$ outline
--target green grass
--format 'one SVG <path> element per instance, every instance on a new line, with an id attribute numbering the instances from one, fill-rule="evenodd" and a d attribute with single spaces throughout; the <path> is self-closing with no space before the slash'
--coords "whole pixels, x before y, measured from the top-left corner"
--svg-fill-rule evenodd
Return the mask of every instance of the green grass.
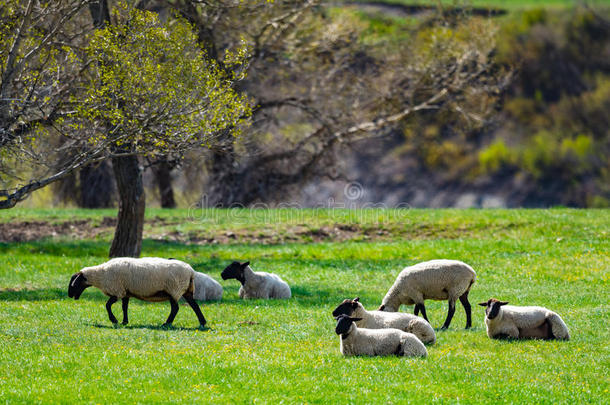
<path id="1" fill-rule="evenodd" d="M 516 10 L 536 8 L 565 8 L 575 6 L 578 2 L 574 0 L 460 0 L 442 0 L 442 4 L 449 6 L 454 5 L 462 6 L 466 5 L 474 7 L 486 7 L 510 10 Z M 381 3 L 393 4 L 416 5 L 430 5 L 435 6 L 438 2 L 434 0 L 380 0 Z M 608 0 L 593 0 L 588 2 L 589 4 L 601 6 L 610 4 Z M 372 1 L 362 0 L 356 0 L 359 2 L 367 3 Z"/>
<path id="2" fill-rule="evenodd" d="M 197 331 L 197 319 L 189 307 L 182 304 L 172 330 L 159 329 L 169 312 L 169 303 L 145 303 L 133 300 L 130 306 L 130 326 L 111 328 L 104 308 L 105 296 L 93 287 L 85 291 L 79 301 L 69 300 L 66 293 L 68 278 L 81 267 L 105 261 L 110 234 L 94 240 L 70 240 L 66 236 L 28 243 L 0 243 L 0 400 L 7 403 L 66 402 L 114 402 L 308 403 L 609 403 L 610 290 L 609 285 L 610 210 L 546 210 L 407 210 L 389 216 L 387 211 L 374 210 L 364 213 L 342 210 L 206 211 L 195 217 L 192 211 L 148 210 L 147 219 L 164 218 L 164 231 L 202 232 L 249 231 L 259 228 L 280 232 L 297 224 L 315 228 L 349 224 L 388 230 L 391 236 L 381 239 L 262 245 L 242 243 L 201 245 L 145 240 L 142 255 L 181 258 L 220 281 L 220 271 L 233 259 L 250 260 L 255 269 L 279 273 L 292 285 L 294 298 L 288 301 L 238 300 L 236 280 L 221 281 L 226 293 L 222 302 L 203 305 L 210 331 Z M 367 308 L 375 308 L 402 267 L 420 261 L 440 257 L 464 260 L 474 267 L 479 277 L 471 292 L 472 304 L 493 296 L 519 304 L 545 305 L 559 313 L 570 328 L 571 342 L 498 342 L 486 338 L 482 307 L 474 306 L 473 329 L 465 332 L 463 310 L 458 307 L 449 332 L 437 332 L 437 344 L 428 347 L 428 359 L 386 358 L 342 358 L 330 311 L 343 299 L 359 296 Z M 59 222 L 81 218 L 98 222 L 115 211 L 55 210 L 14 210 L 0 212 L 0 222 L 44 220 Z M 446 303 L 429 301 L 426 308 L 434 327 L 439 327 L 446 314 Z M 163 232 L 148 225 L 144 235 Z M 120 305 L 115 305 L 114 312 L 121 319 Z"/>

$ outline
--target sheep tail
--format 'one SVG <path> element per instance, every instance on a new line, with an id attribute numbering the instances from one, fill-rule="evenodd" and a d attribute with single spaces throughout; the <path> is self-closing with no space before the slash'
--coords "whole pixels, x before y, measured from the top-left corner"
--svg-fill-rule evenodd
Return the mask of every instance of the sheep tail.
<path id="1" fill-rule="evenodd" d="M 187 293 L 194 294 L 195 292 L 195 276 L 194 272 L 192 273 L 190 277 L 189 285 L 185 293 L 185 294 Z"/>

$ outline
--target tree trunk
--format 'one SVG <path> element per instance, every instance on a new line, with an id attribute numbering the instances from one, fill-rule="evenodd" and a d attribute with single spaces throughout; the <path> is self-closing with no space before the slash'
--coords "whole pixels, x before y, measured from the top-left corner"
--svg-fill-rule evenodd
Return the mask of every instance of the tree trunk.
<path id="1" fill-rule="evenodd" d="M 161 159 L 157 164 L 153 166 L 153 170 L 160 194 L 160 202 L 162 208 L 175 208 L 176 206 L 171 180 L 171 175 L 172 165 L 165 159 Z"/>
<path id="2" fill-rule="evenodd" d="M 85 208 L 105 208 L 112 207 L 116 192 L 116 188 L 112 178 L 112 168 L 107 160 L 95 165 L 89 165 L 80 170 L 79 174 L 80 184 L 80 193 L 79 206 Z"/>
<path id="3" fill-rule="evenodd" d="M 106 23 L 110 22 L 109 8 L 106 0 L 93 0 L 89 5 L 90 12 L 95 27 L 99 29 L 104 27 Z"/>
<path id="4" fill-rule="evenodd" d="M 209 175 L 205 194 L 202 197 L 202 204 L 211 207 L 230 207 L 231 205 L 241 203 L 239 192 L 240 188 L 238 182 L 232 144 L 228 144 L 225 149 L 218 151 L 214 151 L 210 160 Z"/>
<path id="5" fill-rule="evenodd" d="M 109 255 L 111 257 L 139 257 L 141 252 L 142 237 L 144 220 L 145 206 L 145 197 L 142 179 L 142 169 L 139 164 L 137 156 L 124 156 L 112 158 L 112 165 L 116 180 L 119 197 L 118 221 Z"/>

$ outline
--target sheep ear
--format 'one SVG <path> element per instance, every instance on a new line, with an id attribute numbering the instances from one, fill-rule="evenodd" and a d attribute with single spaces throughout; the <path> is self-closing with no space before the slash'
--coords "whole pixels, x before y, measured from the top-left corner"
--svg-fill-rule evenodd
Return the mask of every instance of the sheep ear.
<path id="1" fill-rule="evenodd" d="M 82 275 L 83 274 L 79 272 L 72 276 L 70 284 L 73 288 L 75 286 L 77 281 Z"/>
<path id="2" fill-rule="evenodd" d="M 359 297 L 357 297 L 352 300 L 355 302 L 359 302 Z"/>
<path id="3" fill-rule="evenodd" d="M 489 304 L 488 303 L 487 301 L 485 302 L 478 303 L 478 305 L 485 307 Z"/>
<path id="4" fill-rule="evenodd" d="M 383 304 L 379 306 L 378 311 L 383 311 L 385 308 L 385 304 L 384 306 Z"/>
<path id="5" fill-rule="evenodd" d="M 242 267 L 245 267 L 249 265 L 251 263 L 248 261 L 244 263 L 243 262 Z"/>
<path id="6" fill-rule="evenodd" d="M 497 303 L 501 306 L 506 305 L 510 302 L 505 301 L 501 301 Z"/>

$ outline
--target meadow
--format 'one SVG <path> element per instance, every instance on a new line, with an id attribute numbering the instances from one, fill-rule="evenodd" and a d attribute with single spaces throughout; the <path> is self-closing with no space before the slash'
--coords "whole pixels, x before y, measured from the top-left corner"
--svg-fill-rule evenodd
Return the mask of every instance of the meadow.
<path id="1" fill-rule="evenodd" d="M 510 11 L 537 8 L 565 8 L 575 6 L 579 2 L 574 0 L 441 0 L 441 4 L 448 6 L 469 6 L 481 8 L 487 8 L 504 9 Z M 411 6 L 412 5 L 430 5 L 435 6 L 439 2 L 435 0 L 379 0 L 375 1 L 359 0 L 355 2 L 368 3 L 376 3 L 395 4 Z M 608 0 L 589 0 L 587 4 L 599 6 L 608 5 Z"/>
<path id="2" fill-rule="evenodd" d="M 0 216 L 0 280 L 0 401 L 6 403 L 88 402 L 93 403 L 432 403 L 608 403 L 610 397 L 609 365 L 610 319 L 610 210 L 577 210 L 560 208 L 547 210 L 176 210 L 148 209 L 142 256 L 175 257 L 219 280 L 225 289 L 223 301 L 202 305 L 210 330 L 200 332 L 194 312 L 183 302 L 172 329 L 159 328 L 169 313 L 169 303 L 130 302 L 130 325 L 111 327 L 104 306 L 106 297 L 96 288 L 87 289 L 77 302 L 66 297 L 68 280 L 79 268 L 106 261 L 112 227 L 105 227 L 115 210 L 5 210 Z M 473 308 L 473 329 L 464 331 L 465 315 L 459 303 L 449 331 L 437 331 L 437 344 L 428 347 L 427 359 L 387 358 L 342 358 L 330 311 L 344 299 L 359 296 L 366 308 L 375 309 L 402 267 L 433 258 L 450 258 L 466 261 L 476 270 L 478 278 L 469 295 Z M 573 337 L 569 342 L 539 341 L 492 341 L 485 336 L 484 308 L 474 305 L 493 296 L 516 305 L 543 305 L 561 314 Z M 239 300 L 236 280 L 222 281 L 219 272 L 233 260 L 250 260 L 254 269 L 278 273 L 292 286 L 293 298 L 287 301 Z M 1 233 L 12 227 L 24 228 L 52 224 L 54 234 L 17 235 L 10 241 Z M 425 304 L 433 327 L 439 328 L 446 315 L 447 303 L 430 301 Z M 98 233 L 80 232 L 84 229 L 106 229 Z M 120 320 L 122 314 L 118 303 L 113 310 Z"/>

